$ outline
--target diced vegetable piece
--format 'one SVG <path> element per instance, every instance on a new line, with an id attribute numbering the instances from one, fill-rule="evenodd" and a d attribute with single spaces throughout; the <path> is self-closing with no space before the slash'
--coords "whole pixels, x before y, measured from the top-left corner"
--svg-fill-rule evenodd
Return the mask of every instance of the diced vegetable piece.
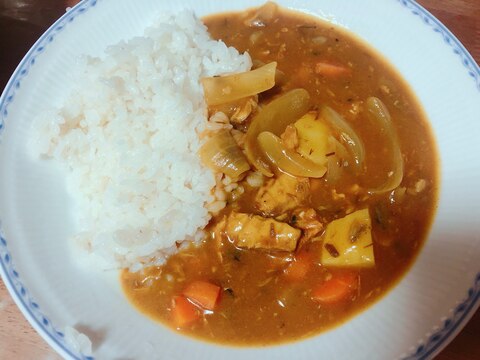
<path id="1" fill-rule="evenodd" d="M 321 257 L 321 263 L 326 266 L 351 267 L 371 267 L 375 265 L 375 261 L 371 231 L 371 221 L 368 209 L 363 209 L 350 214 L 343 218 L 335 220 L 328 224 L 324 235 L 322 252 Z"/>
<path id="2" fill-rule="evenodd" d="M 311 295 L 313 300 L 326 305 L 332 305 L 348 299 L 358 288 L 359 284 L 359 279 L 358 274 L 351 272 L 334 273 L 331 279 L 324 282 L 313 289 Z"/>
<path id="3" fill-rule="evenodd" d="M 322 109 L 320 113 L 320 117 L 326 121 L 337 133 L 342 143 L 344 143 L 351 153 L 354 160 L 352 165 L 358 170 L 362 170 L 365 156 L 365 151 L 363 143 L 354 130 L 343 118 L 342 116 L 335 111 L 329 107 L 325 106 Z"/>
<path id="4" fill-rule="evenodd" d="M 267 1 L 266 3 L 257 9 L 253 16 L 245 20 L 244 23 L 246 26 L 253 27 L 264 27 L 268 25 L 272 21 L 276 18 L 276 15 L 278 10 L 278 6 L 275 2 Z"/>
<path id="5" fill-rule="evenodd" d="M 228 217 L 225 232 L 231 241 L 237 246 L 242 248 L 257 249 L 279 250 L 284 251 L 294 251 L 297 245 L 297 242 L 301 235 L 301 230 L 293 228 L 289 224 L 277 221 L 273 219 L 249 214 L 232 212 Z"/>
<path id="6" fill-rule="evenodd" d="M 319 165 L 325 165 L 327 161 L 327 154 L 333 151 L 333 146 L 331 146 L 328 139 L 329 137 L 329 130 L 328 126 L 317 119 L 317 112 L 309 112 L 300 119 L 296 121 L 294 125 L 297 131 L 299 142 L 299 144 L 296 151 L 304 157 Z"/>
<path id="7" fill-rule="evenodd" d="M 174 296 L 172 303 L 172 320 L 176 328 L 182 328 L 192 324 L 200 319 L 200 312 L 198 308 L 184 297 L 182 296 Z"/>
<path id="8" fill-rule="evenodd" d="M 259 134 L 258 139 L 259 146 L 272 164 L 285 173 L 295 176 L 318 178 L 323 177 L 327 169 L 325 165 L 320 165 L 299 155 L 296 151 L 287 148 L 279 137 L 270 132 L 263 132 Z"/>
<path id="9" fill-rule="evenodd" d="M 329 63 L 325 62 L 319 62 L 315 64 L 315 73 L 321 75 L 331 77 L 336 77 L 346 75 L 350 75 L 352 71 L 351 70 L 351 69 L 347 67 L 342 65 Z"/>
<path id="10" fill-rule="evenodd" d="M 230 102 L 260 93 L 272 88 L 275 84 L 276 67 L 277 63 L 272 62 L 256 69 L 246 72 L 224 76 L 203 78 L 201 81 L 204 89 L 205 99 L 208 106 L 213 106 Z"/>
<path id="11" fill-rule="evenodd" d="M 245 149 L 247 157 L 254 166 L 266 176 L 271 177 L 273 174 L 267 160 L 261 151 L 258 146 L 257 137 L 261 132 L 268 131 L 278 136 L 282 134 L 287 126 L 297 120 L 308 111 L 310 97 L 307 91 L 303 89 L 294 89 L 275 99 L 261 109 L 253 119 L 246 134 Z"/>
<path id="12" fill-rule="evenodd" d="M 191 283 L 184 289 L 183 294 L 186 297 L 191 301 L 203 308 L 207 310 L 214 310 L 216 304 L 220 294 L 220 287 L 205 281 L 195 281 Z"/>
<path id="13" fill-rule="evenodd" d="M 228 130 L 220 130 L 213 135 L 200 149 L 200 158 L 204 164 L 214 171 L 224 173 L 233 179 L 237 179 L 243 173 L 250 169 L 250 165 L 248 163 L 246 158 L 241 150 Z"/>
<path id="14" fill-rule="evenodd" d="M 375 97 L 369 97 L 366 102 L 366 108 L 370 118 L 381 129 L 383 134 L 387 137 L 389 147 L 388 152 L 391 157 L 391 169 L 390 174 L 387 174 L 387 179 L 382 185 L 368 190 L 369 193 L 382 193 L 392 191 L 400 185 L 403 178 L 403 160 L 397 133 L 392 123 L 390 115 L 387 108 L 381 100 Z"/>
<path id="15" fill-rule="evenodd" d="M 285 269 L 284 274 L 285 278 L 291 281 L 297 282 L 303 280 L 312 267 L 313 263 L 311 254 L 305 251 L 302 251 L 295 255 L 294 261 Z"/>

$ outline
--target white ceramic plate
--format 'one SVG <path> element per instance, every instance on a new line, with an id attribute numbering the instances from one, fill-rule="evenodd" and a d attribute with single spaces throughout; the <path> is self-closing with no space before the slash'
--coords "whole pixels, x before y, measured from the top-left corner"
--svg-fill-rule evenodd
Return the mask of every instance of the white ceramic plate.
<path id="1" fill-rule="evenodd" d="M 58 96 L 70 88 L 69 74 L 77 56 L 84 54 L 99 55 L 107 45 L 142 33 L 160 10 L 193 7 L 199 15 L 226 10 L 243 8 L 261 4 L 258 0 L 212 1 L 187 0 L 174 2 L 147 0 L 84 0 L 55 23 L 30 50 L 13 75 L 0 100 L 0 214 L 2 235 L 0 242 L 0 272 L 15 301 L 26 317 L 45 340 L 67 359 L 83 359 L 87 358 L 68 345 L 60 329 L 66 326 L 75 326 L 93 339 L 96 359 L 249 359 L 253 358 L 298 359 L 423 359 L 432 357 L 452 339 L 478 307 L 480 295 L 480 229 L 478 222 L 480 211 L 480 164 L 478 160 L 480 127 L 480 69 L 456 38 L 436 19 L 413 1 L 380 0 L 281 0 L 280 4 L 330 19 L 348 28 L 370 43 L 388 58 L 410 83 L 424 107 L 433 126 L 440 151 L 442 175 L 439 208 L 429 239 L 411 270 L 398 286 L 379 302 L 344 325 L 321 335 L 304 341 L 275 347 L 234 349 L 196 341 L 179 335 L 142 316 L 128 304 L 112 274 L 100 277 L 79 269 L 68 250 L 67 237 L 73 232 L 71 204 L 66 193 L 63 175 L 48 163 L 32 160 L 26 153 L 26 132 L 36 113 L 52 104 Z"/>

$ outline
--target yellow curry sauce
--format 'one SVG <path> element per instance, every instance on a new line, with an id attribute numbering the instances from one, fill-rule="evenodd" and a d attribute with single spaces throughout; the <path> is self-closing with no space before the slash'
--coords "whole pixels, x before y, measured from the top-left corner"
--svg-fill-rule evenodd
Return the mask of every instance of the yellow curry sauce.
<path id="1" fill-rule="evenodd" d="M 196 280 L 208 281 L 220 287 L 220 295 L 214 310 L 203 310 L 201 320 L 178 330 L 182 333 L 206 340 L 233 345 L 266 345 L 303 339 L 342 323 L 377 300 L 389 290 L 408 269 L 423 243 L 434 214 L 438 187 L 437 160 L 434 141 L 425 117 L 416 99 L 401 77 L 381 56 L 349 33 L 331 24 L 303 14 L 277 9 L 274 17 L 260 19 L 263 23 L 255 23 L 256 9 L 245 12 L 214 15 L 203 19 L 211 35 L 242 52 L 248 51 L 253 59 L 262 63 L 277 62 L 282 78 L 279 85 L 259 95 L 259 105 L 266 104 L 278 95 L 299 87 L 309 91 L 311 110 L 326 104 L 342 115 L 364 142 L 366 171 L 358 176 L 346 170 L 333 185 L 324 179 L 308 179 L 307 193 L 298 209 L 289 209 L 276 218 L 294 228 L 301 227 L 302 211 L 310 211 L 323 229 L 332 221 L 365 208 L 371 219 L 371 235 L 376 265 L 348 268 L 322 265 L 320 253 L 327 251 L 321 237 L 301 244 L 302 256 L 307 256 L 311 264 L 300 281 L 289 277 L 287 269 L 300 251 L 266 251 L 262 249 L 245 249 L 234 245 L 229 237 L 218 234 L 218 224 L 234 213 L 266 215 L 258 206 L 258 188 L 253 188 L 244 180 L 239 182 L 245 191 L 239 198 L 229 202 L 224 210 L 213 218 L 206 230 L 207 236 L 199 245 L 186 247 L 170 257 L 163 266 L 150 268 L 138 273 L 122 272 L 121 279 L 124 291 L 135 307 L 152 318 L 172 327 L 172 299 L 183 291 L 188 284 Z M 371 96 L 379 97 L 389 110 L 398 135 L 404 168 L 403 179 L 399 188 L 383 194 L 370 194 L 364 189 L 380 185 L 386 175 L 389 155 L 380 130 L 368 121 L 362 109 L 365 99 Z M 359 280 L 348 299 L 330 305 L 311 300 L 313 288 L 346 271 L 354 271 Z M 347 74 L 332 78 L 316 65 L 320 63 L 339 64 L 349 69 Z M 236 128 L 246 131 L 248 121 Z M 267 182 L 264 186 L 273 187 Z"/>

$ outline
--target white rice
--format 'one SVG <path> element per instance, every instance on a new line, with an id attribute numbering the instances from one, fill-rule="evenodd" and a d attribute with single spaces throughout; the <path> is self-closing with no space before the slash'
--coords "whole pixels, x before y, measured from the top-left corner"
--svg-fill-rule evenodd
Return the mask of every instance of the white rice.
<path id="1" fill-rule="evenodd" d="M 82 333 L 78 331 L 73 327 L 66 326 L 63 331 L 65 342 L 74 353 L 81 354 L 86 357 L 92 356 L 92 343 L 89 337 Z"/>
<path id="2" fill-rule="evenodd" d="M 248 54 L 240 55 L 237 50 L 210 38 L 205 26 L 188 10 L 174 15 L 165 15 L 141 36 L 108 48 L 103 58 L 85 58 L 78 85 L 61 107 L 48 111 L 34 121 L 34 152 L 56 159 L 68 169 L 67 188 L 76 201 L 79 233 L 74 236 L 83 249 L 104 259 L 104 268 L 129 267 L 134 270 L 162 259 L 162 254 L 172 252 L 176 241 L 199 238 L 199 231 L 208 223 L 210 216 L 206 205 L 216 202 L 212 191 L 215 185 L 214 175 L 200 163 L 197 153 L 201 144 L 197 135 L 205 129 L 207 113 L 199 80 L 203 77 L 245 71 L 251 68 L 251 60 Z"/>

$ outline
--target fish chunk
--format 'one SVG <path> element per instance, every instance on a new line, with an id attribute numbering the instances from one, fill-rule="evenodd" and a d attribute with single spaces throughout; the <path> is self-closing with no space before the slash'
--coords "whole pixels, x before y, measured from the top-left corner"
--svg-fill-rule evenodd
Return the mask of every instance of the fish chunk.
<path id="1" fill-rule="evenodd" d="M 224 232 L 235 245 L 242 248 L 255 249 L 281 250 L 286 251 L 294 251 L 296 247 L 297 242 L 301 235 L 301 230 L 292 227 L 286 223 L 280 222 L 270 218 L 265 218 L 257 215 L 232 212 L 227 219 Z"/>
<path id="2" fill-rule="evenodd" d="M 273 216 L 277 216 L 295 208 L 303 204 L 307 201 L 309 194 L 310 183 L 308 178 L 299 178 L 284 174 L 283 174 L 274 179 L 268 181 L 260 188 L 255 197 L 255 204 L 256 208 L 266 215 Z"/>
<path id="3" fill-rule="evenodd" d="M 303 230 L 303 235 L 300 240 L 298 247 L 300 248 L 306 243 L 314 238 L 319 236 L 324 229 L 324 226 L 320 220 L 314 208 L 296 208 L 293 212 L 290 223 L 296 227 Z"/>

